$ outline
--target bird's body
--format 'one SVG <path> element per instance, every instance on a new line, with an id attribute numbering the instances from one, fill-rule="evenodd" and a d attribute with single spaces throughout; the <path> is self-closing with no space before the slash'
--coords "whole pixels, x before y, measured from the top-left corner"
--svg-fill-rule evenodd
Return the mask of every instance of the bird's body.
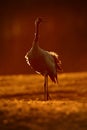
<path id="1" fill-rule="evenodd" d="M 37 20 L 37 21 L 35 25 L 37 26 L 35 26 L 36 28 L 35 37 L 33 42 L 32 47 L 29 52 L 28 51 L 25 57 L 28 64 L 37 72 L 43 75 L 44 77 L 45 75 L 45 78 L 49 76 L 53 82 L 57 82 L 57 72 L 62 70 L 61 63 L 57 54 L 53 52 L 50 52 L 46 51 L 39 47 L 38 42 L 38 24 L 39 26 L 38 22 L 39 20 L 39 24 L 40 23 L 39 19 L 40 20 L 39 18 L 35 20 Z M 44 86 L 46 83 L 46 78 L 45 81 Z M 47 94 L 47 98 L 48 100 L 48 96 Z"/>
<path id="2" fill-rule="evenodd" d="M 57 74 L 58 70 L 61 70 L 60 65 L 61 64 L 58 58 L 58 55 L 57 54 L 53 52 L 49 52 L 42 49 L 38 46 L 34 48 L 32 47 L 29 52 L 28 52 L 26 56 L 27 58 L 27 63 L 37 72 L 42 74 L 43 75 L 48 74 L 52 81 L 56 82 L 57 80 Z"/>

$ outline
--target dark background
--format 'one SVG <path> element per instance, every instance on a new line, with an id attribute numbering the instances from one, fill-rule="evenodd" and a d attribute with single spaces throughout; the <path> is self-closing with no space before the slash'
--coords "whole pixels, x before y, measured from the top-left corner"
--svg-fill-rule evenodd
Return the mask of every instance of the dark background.
<path id="1" fill-rule="evenodd" d="M 77 0 L 69 2 L 69 1 L 58 1 L 52 0 L 54 1 L 48 0 L 45 1 L 41 0 L 23 0 L 25 1 L 9 0 L 5 1 L 3 0 L 0 4 L 0 74 L 4 75 L 5 74 L 24 74 L 31 73 L 35 72 L 31 70 L 26 63 L 25 59 L 24 57 L 26 53 L 31 47 L 34 36 L 34 22 L 36 17 L 38 16 L 42 17 L 44 21 L 40 26 L 40 37 L 39 41 L 40 43 L 40 47 L 46 50 L 50 51 L 54 51 L 58 53 L 59 54 L 62 61 L 63 67 L 64 72 L 72 72 L 83 71 L 87 71 L 87 3 L 84 1 L 79 1 Z"/>

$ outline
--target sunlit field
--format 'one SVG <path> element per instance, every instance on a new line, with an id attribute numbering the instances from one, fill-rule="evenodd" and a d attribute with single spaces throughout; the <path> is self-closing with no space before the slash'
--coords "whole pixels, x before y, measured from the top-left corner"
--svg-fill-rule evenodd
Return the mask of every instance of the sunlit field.
<path id="1" fill-rule="evenodd" d="M 22 75 L 4 76 L 0 76 L 0 130 L 18 130 L 16 129 L 25 130 L 75 130 L 87 130 L 87 75 L 86 71 L 81 73 L 64 73 L 59 75 L 59 83 L 57 84 L 52 83 L 52 82 L 49 78 L 49 94 L 51 98 L 49 101 L 44 101 L 44 86 L 43 88 L 44 78 L 40 75 Z"/>

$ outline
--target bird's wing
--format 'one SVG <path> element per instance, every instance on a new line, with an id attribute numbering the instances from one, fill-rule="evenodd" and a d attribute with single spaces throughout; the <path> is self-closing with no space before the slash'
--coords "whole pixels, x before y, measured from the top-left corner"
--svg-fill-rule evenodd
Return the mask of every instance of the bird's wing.
<path id="1" fill-rule="evenodd" d="M 59 60 L 59 55 L 57 53 L 53 52 L 49 52 L 50 54 L 54 59 L 57 69 L 57 71 L 62 71 L 63 69 L 62 68 L 62 64 L 60 58 Z"/>
<path id="2" fill-rule="evenodd" d="M 27 54 L 25 56 L 26 61 L 29 66 L 30 66 L 29 60 L 28 57 L 28 51 Z"/>
<path id="3" fill-rule="evenodd" d="M 57 54 L 53 52 L 45 51 L 43 49 L 39 50 L 42 52 L 45 65 L 46 65 L 46 69 L 49 76 L 52 81 L 56 83 L 57 81 L 58 83 L 57 76 L 57 61 L 56 63 L 57 58 Z"/>

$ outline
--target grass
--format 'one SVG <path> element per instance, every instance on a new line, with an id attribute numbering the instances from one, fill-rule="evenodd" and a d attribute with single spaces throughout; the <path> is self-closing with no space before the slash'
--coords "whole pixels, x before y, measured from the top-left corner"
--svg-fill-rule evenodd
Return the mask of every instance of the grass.
<path id="1" fill-rule="evenodd" d="M 68 73 L 60 74 L 59 77 L 59 85 L 52 83 L 49 78 L 49 93 L 51 97 L 51 100 L 47 101 L 43 101 L 44 97 L 43 92 L 43 77 L 39 75 L 22 75 L 4 76 L 0 76 L 0 130 L 18 130 L 16 129 L 27 130 L 69 130 L 67 129 L 75 130 L 87 130 L 87 75 L 86 71 L 81 73 Z"/>

